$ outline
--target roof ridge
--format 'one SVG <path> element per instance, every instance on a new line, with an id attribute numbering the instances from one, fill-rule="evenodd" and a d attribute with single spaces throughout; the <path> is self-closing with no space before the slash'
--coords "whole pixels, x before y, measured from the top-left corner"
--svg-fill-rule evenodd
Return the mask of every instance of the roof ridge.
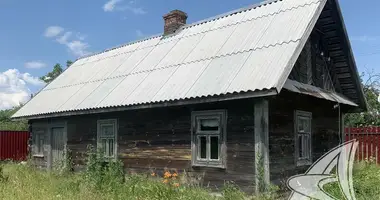
<path id="1" fill-rule="evenodd" d="M 279 2 L 284 0 L 264 0 L 264 1 L 244 7 L 220 14 L 212 17 L 197 21 L 193 23 L 184 25 L 179 29 L 181 30 L 205 23 L 225 17 L 227 17 L 235 14 L 253 9 L 270 4 Z M 105 50 L 94 53 L 77 58 L 74 62 L 75 62 L 81 59 L 87 58 L 104 53 L 117 49 L 134 44 L 142 42 L 163 36 L 163 33 L 159 33 L 151 36 L 146 37 L 142 39 L 135 40 L 119 45 L 109 48 L 105 49 Z M 175 33 L 167 36 L 165 37 L 170 37 L 175 35 Z"/>

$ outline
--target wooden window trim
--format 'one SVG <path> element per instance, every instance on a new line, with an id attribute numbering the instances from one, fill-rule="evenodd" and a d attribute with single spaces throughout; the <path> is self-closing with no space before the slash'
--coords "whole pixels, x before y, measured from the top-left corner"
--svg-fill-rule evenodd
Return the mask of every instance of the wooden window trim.
<path id="1" fill-rule="evenodd" d="M 192 165 L 194 167 L 205 167 L 226 169 L 226 159 L 227 155 L 226 146 L 226 140 L 227 132 L 226 134 L 227 122 L 227 110 L 211 110 L 209 111 L 193 111 L 191 114 L 191 124 L 192 122 L 191 131 L 191 135 Z M 200 131 L 198 125 L 198 121 L 201 119 L 215 119 L 215 118 L 219 119 L 219 131 Z M 210 153 L 211 151 L 211 138 L 216 136 L 219 138 L 219 149 L 218 147 L 219 153 L 219 160 L 211 159 L 207 159 L 211 157 Z M 206 136 L 206 159 L 202 159 L 198 159 L 199 145 L 197 138 L 200 136 Z"/>
<path id="2" fill-rule="evenodd" d="M 113 139 L 114 140 L 113 143 L 114 148 L 113 149 L 114 156 L 110 157 L 105 156 L 104 158 L 107 159 L 116 160 L 118 156 L 117 151 L 118 153 L 118 126 L 117 119 L 107 119 L 105 120 L 97 120 L 97 150 L 98 148 L 99 150 L 102 145 L 102 139 Z M 114 128 L 114 136 L 111 138 L 112 137 L 102 136 L 101 133 L 101 127 L 104 125 L 112 125 Z"/>
<path id="3" fill-rule="evenodd" d="M 313 122 L 312 113 L 310 112 L 309 112 L 297 110 L 294 113 L 294 126 L 295 150 L 295 161 L 297 166 L 301 166 L 310 165 L 312 164 L 312 120 Z M 309 131 L 304 133 L 309 135 L 309 157 L 307 158 L 301 159 L 299 156 L 299 137 L 298 122 L 298 118 L 301 117 L 310 118 Z"/>

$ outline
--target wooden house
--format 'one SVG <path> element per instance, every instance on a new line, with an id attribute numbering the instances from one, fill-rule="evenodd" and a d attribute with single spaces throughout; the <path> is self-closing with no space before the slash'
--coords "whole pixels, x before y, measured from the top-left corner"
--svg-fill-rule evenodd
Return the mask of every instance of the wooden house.
<path id="1" fill-rule="evenodd" d="M 122 160 L 126 170 L 137 172 L 148 172 L 152 170 L 185 170 L 190 173 L 201 176 L 204 185 L 219 187 L 226 181 L 233 181 L 246 191 L 252 191 L 262 183 L 280 183 L 290 176 L 303 172 L 317 159 L 331 148 L 343 141 L 342 126 L 345 113 L 366 111 L 367 105 L 339 5 L 337 0 L 278 0 L 267 1 L 195 23 L 187 24 L 187 14 L 176 9 L 164 16 L 164 34 L 126 44 L 78 59 L 58 77 L 44 88 L 14 115 L 13 119 L 29 119 L 32 135 L 32 157 L 36 164 L 50 169 L 55 161 L 62 159 L 69 148 L 78 169 L 85 164 L 86 146 L 91 145 L 103 149 L 106 158 Z M 259 176 L 260 168 L 264 172 Z"/>

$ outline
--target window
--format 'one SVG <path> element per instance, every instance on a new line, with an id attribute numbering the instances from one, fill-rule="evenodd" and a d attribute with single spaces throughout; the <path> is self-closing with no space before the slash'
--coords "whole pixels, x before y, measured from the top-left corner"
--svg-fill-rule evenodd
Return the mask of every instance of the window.
<path id="1" fill-rule="evenodd" d="M 116 158 L 116 156 L 115 156 L 117 152 L 116 150 L 117 126 L 116 120 L 99 120 L 98 123 L 98 146 L 104 155 L 105 158 Z"/>
<path id="2" fill-rule="evenodd" d="M 45 154 L 43 153 L 44 151 L 43 147 L 44 143 L 44 131 L 40 130 L 39 131 L 35 131 L 33 135 L 33 147 L 34 145 L 33 151 L 33 155 L 36 156 L 42 156 Z"/>
<path id="3" fill-rule="evenodd" d="M 312 114 L 308 112 L 299 111 L 295 111 L 295 125 L 296 139 L 295 137 L 296 145 L 295 143 L 296 150 L 295 155 L 296 153 L 296 161 L 298 166 L 305 165 L 310 165 L 312 161 L 311 144 L 311 130 Z"/>
<path id="4" fill-rule="evenodd" d="M 225 155 L 226 147 L 225 149 L 226 125 L 226 111 L 199 111 L 192 113 L 192 164 L 195 166 L 201 166 L 212 167 L 225 168 Z"/>

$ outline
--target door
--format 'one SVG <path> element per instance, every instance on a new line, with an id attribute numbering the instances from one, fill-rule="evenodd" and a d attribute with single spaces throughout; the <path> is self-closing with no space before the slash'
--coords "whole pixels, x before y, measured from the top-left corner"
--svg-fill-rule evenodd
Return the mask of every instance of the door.
<path id="1" fill-rule="evenodd" d="M 51 159 L 53 168 L 57 167 L 58 166 L 62 166 L 64 159 L 64 142 L 65 144 L 64 137 L 64 128 L 58 127 L 60 128 L 52 128 L 51 133 L 52 133 L 51 138 Z"/>

